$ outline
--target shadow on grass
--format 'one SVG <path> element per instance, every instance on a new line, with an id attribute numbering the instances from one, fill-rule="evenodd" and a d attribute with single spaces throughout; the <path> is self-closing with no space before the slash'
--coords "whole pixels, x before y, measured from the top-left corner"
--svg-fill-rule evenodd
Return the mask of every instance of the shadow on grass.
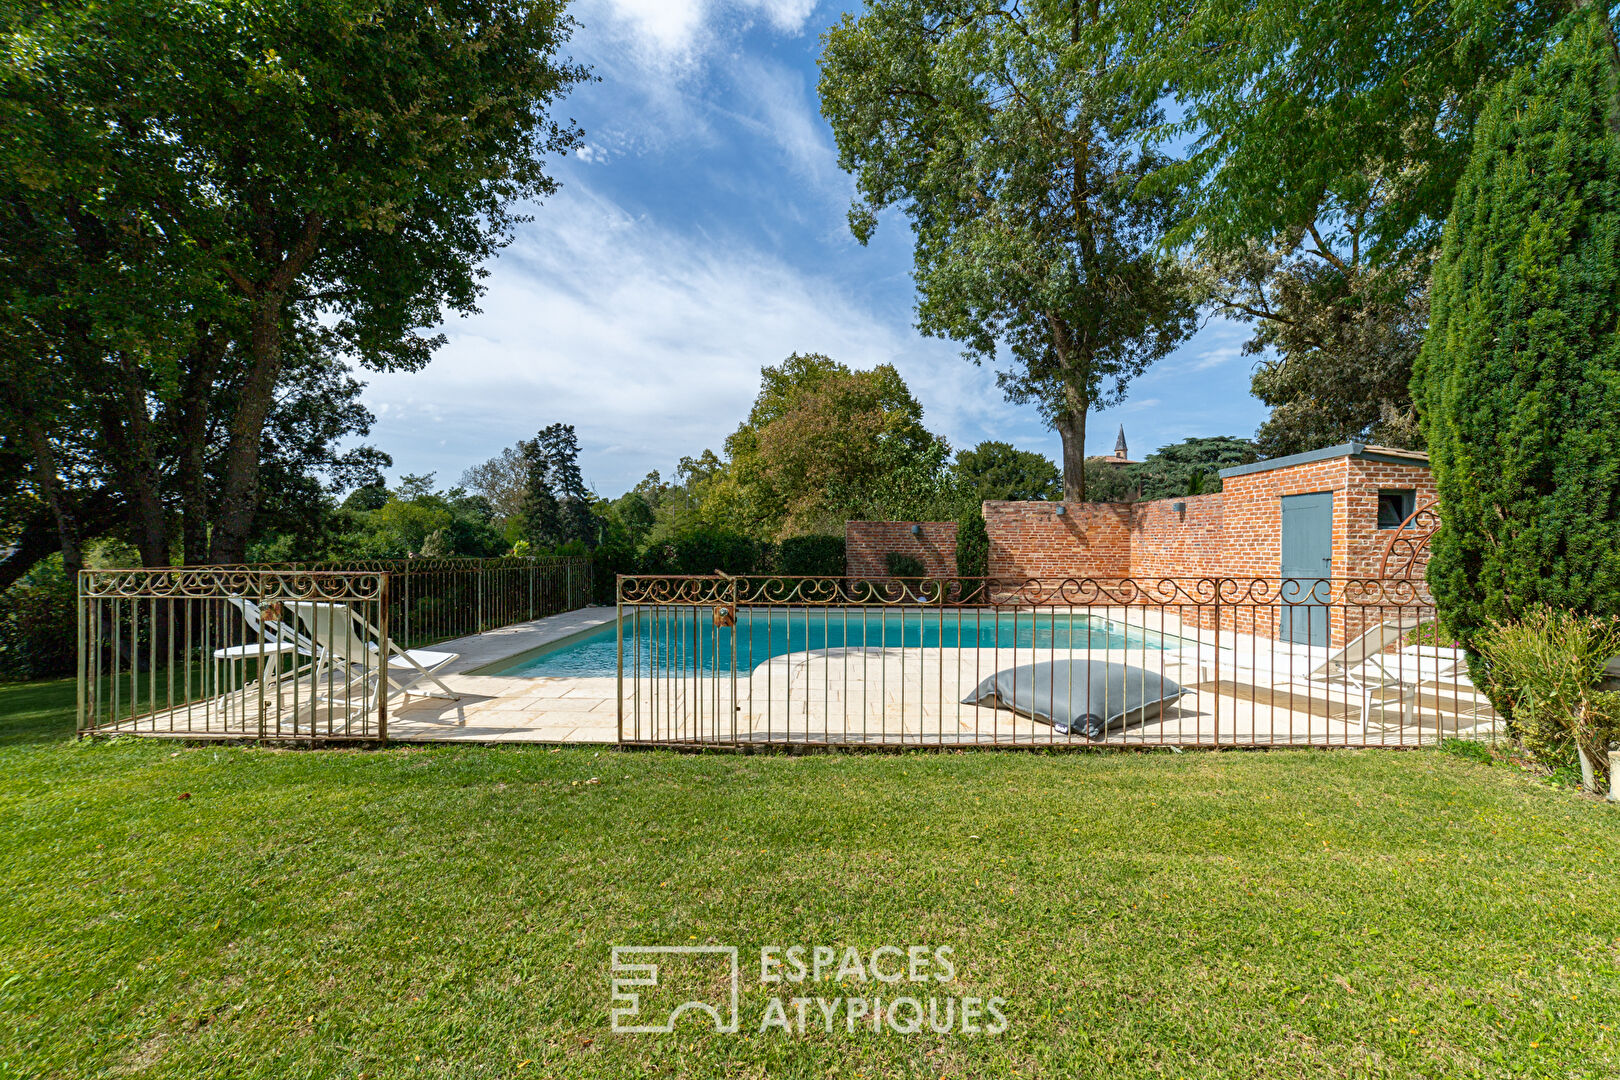
<path id="1" fill-rule="evenodd" d="M 0 746 L 64 741 L 74 736 L 76 717 L 76 684 L 73 678 L 37 681 L 0 683 Z"/>

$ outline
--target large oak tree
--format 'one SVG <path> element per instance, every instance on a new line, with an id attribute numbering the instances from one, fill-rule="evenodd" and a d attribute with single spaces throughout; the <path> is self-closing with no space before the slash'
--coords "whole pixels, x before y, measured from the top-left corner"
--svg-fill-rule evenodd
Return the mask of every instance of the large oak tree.
<path id="1" fill-rule="evenodd" d="M 28 448 L 31 487 L 58 519 L 64 553 L 90 528 L 84 509 L 98 491 L 111 489 L 128 509 L 125 524 L 149 564 L 169 561 L 173 507 L 179 506 L 184 558 L 239 562 L 246 552 L 260 498 L 267 422 L 301 357 L 338 356 L 376 370 L 420 368 L 440 340 L 430 333 L 445 310 L 474 311 L 485 261 L 510 238 L 522 205 L 553 190 L 545 156 L 569 150 L 580 135 L 547 112 L 584 73 L 559 55 L 572 26 L 558 0 L 459 0 L 427 6 L 384 0 L 279 0 L 251 5 L 218 0 L 178 5 L 146 0 L 0 7 L 5 55 L 0 78 L 0 212 L 6 215 L 4 259 L 12 306 L 4 328 L 20 378 L 3 414 L 5 439 Z M 103 463 L 69 493 L 62 458 L 76 455 Z"/>

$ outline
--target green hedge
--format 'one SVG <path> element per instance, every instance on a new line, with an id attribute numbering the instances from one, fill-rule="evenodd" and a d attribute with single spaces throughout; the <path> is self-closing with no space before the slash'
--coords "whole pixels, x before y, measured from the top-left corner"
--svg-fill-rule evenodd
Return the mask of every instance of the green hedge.
<path id="1" fill-rule="evenodd" d="M 786 538 L 778 545 L 775 572 L 787 575 L 822 576 L 844 576 L 846 572 L 845 543 L 843 536 L 820 534 Z"/>
<path id="2" fill-rule="evenodd" d="M 649 574 L 704 575 L 720 571 L 731 574 L 747 574 L 770 571 L 769 558 L 771 546 L 731 530 L 715 528 L 694 528 L 651 544 L 640 556 L 638 572 Z"/>
<path id="3" fill-rule="evenodd" d="M 773 574 L 819 576 L 841 576 L 845 573 L 844 542 L 842 537 L 827 535 L 809 535 L 788 538 L 779 544 L 756 540 L 736 531 L 722 528 L 695 527 L 649 544 L 636 559 L 636 572 L 646 574 L 705 575 L 720 571 L 731 574 Z"/>

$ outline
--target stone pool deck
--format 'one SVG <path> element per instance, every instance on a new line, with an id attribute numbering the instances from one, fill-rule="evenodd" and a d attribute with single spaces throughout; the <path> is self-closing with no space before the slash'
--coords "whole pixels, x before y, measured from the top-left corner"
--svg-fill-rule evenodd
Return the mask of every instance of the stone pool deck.
<path id="1" fill-rule="evenodd" d="M 717 678 L 694 678 L 689 672 L 625 678 L 624 742 L 640 744 L 842 743 L 855 745 L 928 746 L 1087 744 L 1010 711 L 961 703 L 982 678 L 1008 667 L 1069 657 L 1123 662 L 1176 681 L 1188 691 L 1159 715 L 1110 731 L 1100 742 L 1116 745 L 1215 745 L 1416 746 L 1453 736 L 1488 737 L 1498 720 L 1465 679 L 1422 683 L 1365 694 L 1346 685 L 1310 684 L 1299 676 L 1321 662 L 1320 652 L 1186 626 L 1161 612 L 1150 626 L 1123 608 L 1095 614 L 1174 639 L 1178 647 L 1162 650 L 1120 645 L 1089 651 L 860 646 L 802 650 L 751 664 Z M 525 655 L 614 622 L 615 608 L 591 607 L 434 645 L 433 650 L 460 654 L 438 675 L 458 698 L 412 697 L 389 702 L 388 738 L 406 742 L 609 744 L 619 742 L 619 689 L 615 677 L 525 677 L 480 673 L 520 662 Z M 205 732 L 170 730 L 160 714 L 106 728 L 102 733 L 191 738 L 238 738 L 252 735 L 240 709 L 235 720 Z"/>
<path id="2" fill-rule="evenodd" d="M 1001 667 L 1050 657 L 996 650 L 828 648 L 775 657 L 735 677 L 626 680 L 625 741 L 640 743 L 839 743 L 888 745 L 934 745 L 1086 743 L 1006 710 L 968 706 L 960 701 L 980 679 Z M 1387 690 L 1368 697 L 1332 686 L 1301 686 L 1296 678 L 1239 669 L 1243 656 L 1256 650 L 1171 620 L 1148 628 L 1198 642 L 1197 650 L 1162 654 L 1155 672 L 1178 681 L 1190 691 L 1160 716 L 1111 732 L 1101 741 L 1117 745 L 1423 745 L 1446 737 L 1487 735 L 1496 718 L 1469 686 L 1433 684 L 1405 697 Z M 391 708 L 390 737 L 406 741 L 473 742 L 613 743 L 619 740 L 615 678 L 478 676 L 471 672 L 614 620 L 614 609 L 590 608 L 435 646 L 463 654 L 444 677 L 461 700 L 418 698 Z M 1131 650 L 1089 655 L 1151 667 L 1154 654 Z"/>
<path id="3" fill-rule="evenodd" d="M 617 742 L 616 678 L 538 678 L 470 674 L 615 621 L 616 608 L 593 606 L 435 645 L 433 650 L 460 653 L 460 658 L 440 672 L 442 680 L 461 697 L 458 701 L 418 697 L 390 706 L 389 738 L 408 741 L 498 743 L 502 742 L 609 743 Z"/>

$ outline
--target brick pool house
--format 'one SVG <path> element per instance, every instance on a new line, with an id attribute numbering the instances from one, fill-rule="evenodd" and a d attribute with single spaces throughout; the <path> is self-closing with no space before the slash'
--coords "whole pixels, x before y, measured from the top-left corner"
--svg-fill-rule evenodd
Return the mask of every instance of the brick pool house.
<path id="1" fill-rule="evenodd" d="M 1221 470 L 1223 490 L 1210 494 L 1121 503 L 985 502 L 981 505 L 989 538 L 989 575 L 1001 579 L 1322 578 L 1379 578 L 1391 533 L 1436 498 L 1426 453 L 1351 442 L 1341 445 Z M 955 575 L 955 522 L 846 522 L 846 573 L 859 577 L 884 577 L 886 553 L 897 552 L 919 558 L 931 576 Z"/>

